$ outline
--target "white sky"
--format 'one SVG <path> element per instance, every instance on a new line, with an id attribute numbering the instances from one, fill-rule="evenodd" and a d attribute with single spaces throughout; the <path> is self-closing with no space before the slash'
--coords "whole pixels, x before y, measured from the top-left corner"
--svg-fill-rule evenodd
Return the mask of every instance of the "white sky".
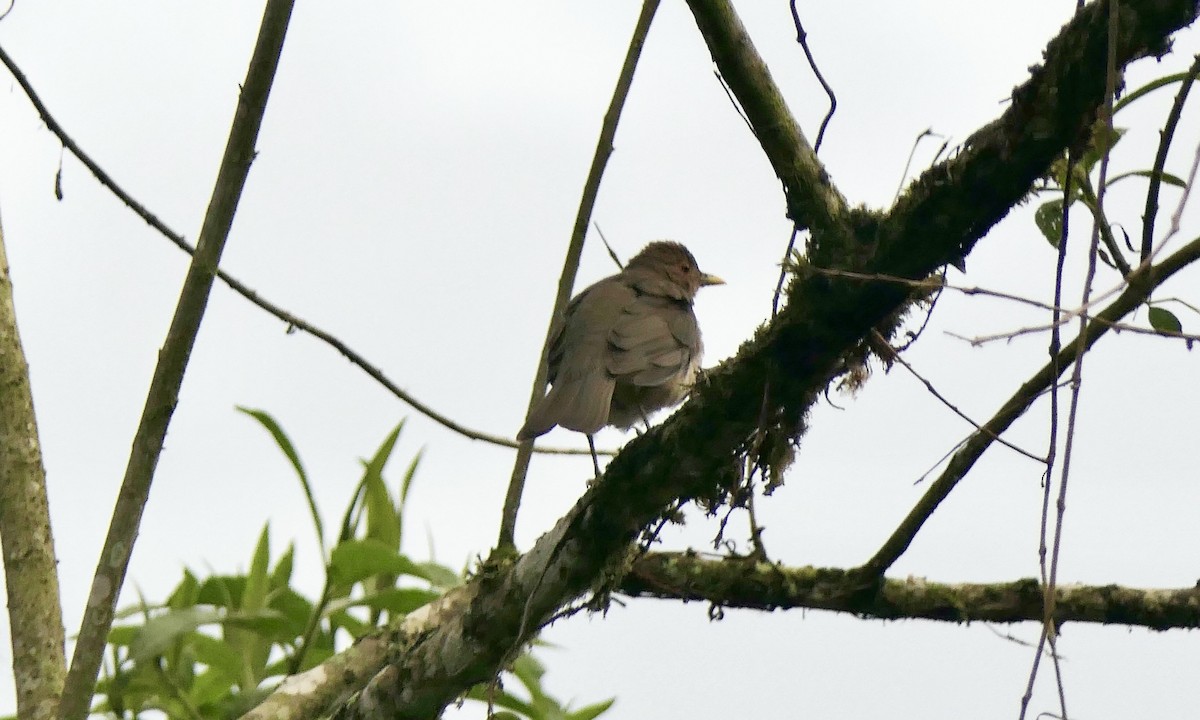
<path id="1" fill-rule="evenodd" d="M 520 424 L 563 253 L 600 124 L 640 3 L 620 2 L 299 3 L 223 267 L 272 300 L 344 339 L 420 398 L 466 425 L 510 436 Z M 419 560 L 429 555 L 457 567 L 492 547 L 511 464 L 510 452 L 463 439 L 416 415 L 327 347 L 280 324 L 219 285 L 214 292 L 169 435 L 129 577 L 151 598 L 161 598 L 185 567 L 243 569 L 264 520 L 278 549 L 295 538 L 300 584 L 317 594 L 319 563 L 302 496 L 271 439 L 234 405 L 272 412 L 297 443 L 327 516 L 340 511 L 358 477 L 358 463 L 406 415 L 392 477 L 421 446 L 427 451 L 413 494 L 405 549 Z M 60 148 L 13 81 L 0 96 L 0 204 L 44 448 L 69 634 L 74 633 L 151 372 L 186 268 L 186 258 L 104 191 L 72 157 L 64 160 L 64 202 L 52 196 Z M 821 613 L 727 611 L 724 622 L 709 623 L 704 605 L 635 600 L 600 617 L 577 617 L 549 631 L 550 688 L 583 703 L 617 695 L 611 717 L 1015 717 L 1032 653 L 977 624 L 883 623 Z M 262 8 L 245 2 L 21 2 L 0 25 L 0 38 L 68 132 L 138 199 L 192 240 L 199 229 Z M 684 3 L 667 1 L 655 19 L 594 216 L 624 258 L 653 238 L 678 238 L 729 285 L 702 293 L 697 305 L 711 364 L 729 356 L 766 316 L 788 229 L 777 179 L 712 75 L 710 59 Z M 928 127 L 958 142 L 995 116 L 1075 5 L 1069 1 L 924 2 L 801 3 L 811 45 L 840 102 L 820 155 L 849 201 L 880 208 L 891 203 L 914 137 Z M 1173 587 L 1194 585 L 1198 569 L 1195 358 L 1179 344 L 1127 333 L 1107 339 L 1089 356 L 1062 561 L 1063 581 Z M 785 563 L 851 566 L 867 559 L 925 489 L 912 483 L 969 430 L 900 368 L 874 378 L 858 396 L 832 395 L 843 411 L 821 403 L 786 487 L 761 504 L 769 553 Z M 1007 450 L 992 449 L 891 571 L 945 581 L 1008 580 L 1036 575 L 1040 468 Z M 1200 702 L 1194 671 L 1200 651 L 1191 633 L 1069 626 L 1062 638 L 1069 709 L 1077 717 L 1174 716 Z M 1044 319 L 1005 303 L 948 294 L 910 360 L 965 411 L 982 421 L 1045 360 L 1045 336 L 974 349 L 944 332 L 979 336 Z M 1054 257 L 1023 207 L 980 243 L 963 283 L 1049 298 Z M 826 103 L 795 45 L 787 3 L 739 2 L 739 10 L 811 139 Z M 582 492 L 590 460 L 538 458 L 533 465 L 517 540 L 528 547 Z M 1143 122 L 1117 150 L 1114 168 L 1149 168 L 1158 132 Z M 1195 32 L 1181 36 L 1176 57 L 1137 65 L 1128 84 L 1186 68 L 1198 44 Z M 1135 179 L 1114 195 L 1110 216 L 1135 232 L 1145 183 Z M 706 548 L 716 526 L 694 516 L 667 544 Z M 1013 441 L 1044 452 L 1046 409 L 1012 431 Z M 1183 175 L 1200 132 L 1186 121 L 1167 169 Z M 601 245 L 587 246 L 579 286 L 613 271 Z M 1117 124 L 1160 118 L 1171 98 L 1165 90 Z M 1195 271 L 1182 274 L 1161 295 L 1197 299 Z M 1058 709 L 1052 685 L 1042 681 L 1033 711 Z M 14 708 L 11 682 L 0 683 L 0 713 Z M 937 142 L 919 149 L 914 172 L 927 165 Z M 1035 641 L 1038 628 L 1028 623 L 1006 631 Z M 1190 240 L 1199 224 L 1190 212 L 1181 235 Z M 1187 330 L 1200 327 L 1194 315 L 1177 307 Z M 1070 266 L 1082 268 L 1083 233 Z M 558 430 L 548 442 L 581 443 Z M 12 665 L 6 638 L 0 663 Z"/>

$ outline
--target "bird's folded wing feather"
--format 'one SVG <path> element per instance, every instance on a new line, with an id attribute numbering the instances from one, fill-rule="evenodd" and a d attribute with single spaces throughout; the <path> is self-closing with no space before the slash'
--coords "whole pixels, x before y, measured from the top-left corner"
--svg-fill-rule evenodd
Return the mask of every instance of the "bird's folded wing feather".
<path id="1" fill-rule="evenodd" d="M 642 295 L 632 301 L 617 320 L 609 337 L 609 352 L 606 359 L 607 370 L 619 381 L 641 386 L 656 386 L 673 381 L 691 365 L 698 339 L 695 318 L 687 307 L 666 298 Z"/>

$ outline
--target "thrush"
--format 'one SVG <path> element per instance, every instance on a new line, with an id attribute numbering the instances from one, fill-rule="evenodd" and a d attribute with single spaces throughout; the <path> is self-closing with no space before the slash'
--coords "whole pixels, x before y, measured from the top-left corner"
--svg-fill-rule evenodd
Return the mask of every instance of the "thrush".
<path id="1" fill-rule="evenodd" d="M 535 405 L 517 436 L 523 440 L 538 437 L 557 425 L 586 434 L 590 445 L 595 432 L 608 425 L 626 429 L 660 409 L 678 404 L 686 397 L 698 373 L 703 346 L 692 303 L 700 287 L 725 283 L 720 278 L 701 272 L 693 255 L 680 243 L 656 240 L 633 257 L 621 272 L 597 282 L 572 299 L 553 333 L 549 347 L 549 381 L 552 386 L 547 395 Z"/>

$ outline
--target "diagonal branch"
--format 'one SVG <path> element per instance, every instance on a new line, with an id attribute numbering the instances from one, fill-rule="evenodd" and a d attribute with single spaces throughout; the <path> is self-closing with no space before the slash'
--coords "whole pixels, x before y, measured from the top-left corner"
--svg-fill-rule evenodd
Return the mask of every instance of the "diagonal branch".
<path id="1" fill-rule="evenodd" d="M 530 413 L 544 395 L 549 373 L 549 349 L 556 330 L 570 300 L 588 228 L 606 166 L 613 149 L 613 142 L 641 54 L 660 0 L 644 0 L 626 54 L 610 103 L 603 120 L 600 133 L 584 187 L 555 296 L 555 300 L 538 363 L 526 414 Z M 498 547 L 513 546 L 518 513 L 534 443 L 532 439 L 520 443 L 502 510 Z"/>
<path id="2" fill-rule="evenodd" d="M 83 720 L 88 714 L 99 667 L 155 470 L 191 352 L 197 336 L 220 259 L 255 152 L 255 145 L 292 11 L 293 0 L 268 0 L 256 44 L 245 78 L 219 172 L 197 244 L 165 342 L 159 354 L 143 413 L 133 442 L 127 468 L 95 574 L 67 678 L 59 711 L 60 720 Z"/>
<path id="3" fill-rule="evenodd" d="M 788 217 L 801 229 L 810 228 L 815 232 L 841 232 L 845 230 L 846 201 L 832 184 L 828 174 L 800 129 L 732 6 L 726 1 L 689 0 L 688 4 L 718 68 L 721 77 L 743 110 L 745 118 L 784 187 Z M 830 90 L 831 105 L 836 103 Z"/>
<path id="4" fill-rule="evenodd" d="M 228 287 L 251 303 L 285 323 L 291 329 L 301 330 L 329 345 L 403 402 L 440 425 L 467 438 L 509 448 L 517 448 L 521 445 L 514 440 L 472 429 L 442 414 L 401 388 L 378 368 L 339 338 L 288 311 L 263 297 L 224 270 L 217 268 L 217 275 Z M 89 155 L 83 150 L 56 120 L 15 61 L 0 46 L 0 64 L 4 65 L 22 89 L 48 129 L 92 174 L 100 184 L 109 189 L 120 201 L 178 248 L 193 257 L 197 250 L 179 233 L 172 229 L 122 187 Z M 553 454 L 589 455 L 590 450 L 540 447 L 533 452 Z"/>
<path id="5" fill-rule="evenodd" d="M 952 457 L 945 470 L 933 483 L 892 535 L 869 561 L 859 571 L 869 576 L 880 576 L 906 551 L 924 523 L 970 470 L 986 449 L 1046 391 L 1074 362 L 1082 348 L 1085 353 L 1122 318 L 1142 305 L 1156 288 L 1180 270 L 1200 259 L 1200 237 L 1184 246 L 1157 265 L 1137 267 L 1129 277 L 1130 285 L 1086 326 L 1085 334 L 1065 344 L 1055 357 L 1023 384 L 992 418 L 966 440 L 961 449 Z"/>
<path id="6" fill-rule="evenodd" d="M 804 432 L 804 416 L 826 385 L 874 327 L 905 309 L 911 291 L 893 286 L 838 279 L 804 271 L 800 265 L 780 314 L 743 345 L 737 356 L 708 374 L 689 402 L 667 421 L 627 444 L 572 510 L 523 556 L 489 560 L 474 579 L 390 631 L 389 663 L 337 713 L 342 718 L 432 718 L 469 686 L 490 678 L 510 651 L 526 641 L 564 605 L 619 571 L 625 553 L 643 528 L 680 500 L 716 501 L 736 481 L 741 459 L 762 418 L 771 437 L 763 455 L 785 465 L 788 447 Z M 1095 39 L 1097 15 L 1103 24 L 1105 4 L 1086 7 L 1047 48 L 1045 66 L 1034 70 L 1003 116 L 974 136 L 969 149 L 925 173 L 886 218 L 853 211 L 843 219 L 856 228 L 854 240 L 839 235 L 843 218 L 817 210 L 809 219 L 815 241 L 808 249 L 820 266 L 920 278 L 969 250 L 1088 125 L 1104 95 L 1104 25 Z M 1169 34 L 1195 20 L 1196 8 L 1191 0 L 1147 0 L 1122 4 L 1118 64 L 1164 49 Z M 690 0 L 695 14 L 705 16 L 705 39 L 743 108 L 763 108 L 770 102 L 746 94 L 770 80 L 748 41 L 735 53 L 720 44 L 735 36 L 732 24 L 716 27 L 733 12 L 719 0 Z M 288 715 L 300 695 L 331 700 L 358 681 L 331 676 L 323 666 L 286 683 L 248 717 L 273 718 Z M 803 147 L 793 144 L 784 156 L 803 157 Z M 763 408 L 763 386 L 771 383 L 770 406 Z M 336 660 L 343 664 L 357 653 L 353 648 Z M 738 76 L 754 79 L 759 85 L 731 81 Z M 799 197 L 811 190 L 788 188 Z"/>
<path id="7" fill-rule="evenodd" d="M 2 546 L 18 717 L 29 720 L 51 720 L 55 715 L 65 676 L 64 633 L 57 568 L 42 458 L 28 370 L 17 327 L 11 278 L 8 269 L 3 230 L 0 226 L 0 542 Z"/>
<path id="8" fill-rule="evenodd" d="M 902 580 L 883 578 L 866 589 L 855 572 L 836 568 L 784 567 L 747 558 L 706 559 L 692 553 L 653 553 L 637 560 L 620 585 L 620 591 L 635 597 L 708 601 L 718 606 L 769 610 L 806 608 L 851 613 L 859 617 L 883 619 L 923 619 L 959 623 L 976 621 L 1006 623 L 1025 621 L 1043 621 L 1043 589 L 1038 579 L 1030 578 L 1009 582 L 978 584 L 943 584 L 912 577 Z M 1194 587 L 1174 589 L 1139 589 L 1114 586 L 1069 585 L 1056 587 L 1055 623 L 1076 622 L 1138 626 L 1159 630 L 1200 627 L 1200 590 Z"/>

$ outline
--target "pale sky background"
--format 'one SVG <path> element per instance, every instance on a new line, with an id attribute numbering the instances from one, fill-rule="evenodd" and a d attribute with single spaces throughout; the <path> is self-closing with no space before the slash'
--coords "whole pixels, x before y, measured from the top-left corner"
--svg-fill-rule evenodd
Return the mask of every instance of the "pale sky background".
<path id="1" fill-rule="evenodd" d="M 640 3 L 531 1 L 298 3 L 249 180 L 222 266 L 265 296 L 342 338 L 421 399 L 468 426 L 511 436 L 519 425 L 582 184 Z M 244 569 L 263 522 L 269 521 L 276 550 L 295 538 L 299 584 L 319 593 L 319 561 L 304 502 L 288 466 L 265 432 L 233 406 L 272 412 L 296 442 L 327 516 L 341 511 L 359 475 L 358 464 L 401 418 L 409 417 L 391 470 L 394 483 L 410 455 L 425 447 L 408 519 L 407 552 L 458 567 L 492 547 L 511 464 L 510 451 L 463 439 L 414 413 L 323 344 L 295 333 L 220 285 L 216 286 L 170 431 L 129 577 L 149 598 L 161 599 L 184 568 Z M 52 195 L 60 148 L 14 82 L 0 94 L 0 204 L 44 448 L 68 632 L 74 634 L 153 367 L 188 259 L 100 187 L 73 157 L 64 159 L 64 201 Z M 550 690 L 581 703 L 617 696 L 608 718 L 1015 717 L 1033 654 L 981 625 L 866 621 L 827 613 L 727 611 L 723 622 L 709 622 L 706 605 L 643 600 L 614 605 L 605 617 L 575 617 L 547 632 Z M 20 2 L 0 26 L 0 39 L 69 133 L 136 197 L 191 240 L 198 232 L 260 18 L 262 4 L 242 2 Z M 679 239 L 729 285 L 703 292 L 697 304 L 711 365 L 729 356 L 766 316 L 788 226 L 777 179 L 713 76 L 709 55 L 683 2 L 666 0 L 651 32 L 594 216 L 624 258 L 657 237 Z M 890 205 L 914 137 L 928 127 L 957 143 L 1002 111 L 1008 95 L 1075 7 L 1068 0 L 875 2 L 800 4 L 811 45 L 840 102 L 820 156 L 851 203 Z M 1063 582 L 1189 587 L 1200 577 L 1196 356 L 1179 343 L 1126 333 L 1106 338 L 1088 358 L 1061 569 Z M 926 488 L 913 482 L 970 429 L 900 369 L 874 377 L 861 393 L 818 405 L 787 485 L 760 505 L 769 553 L 786 564 L 852 566 L 868 558 Z M 993 448 L 890 572 L 947 581 L 1003 581 L 1036 575 L 1040 468 L 1009 450 Z M 1061 640 L 1069 711 L 1080 718 L 1185 717 L 1200 703 L 1200 642 L 1193 633 L 1068 625 Z M 1045 360 L 1045 335 L 975 349 L 945 334 L 981 335 L 1045 321 L 1042 315 L 998 301 L 948 294 L 908 359 L 964 411 L 983 421 Z M 1055 255 L 1032 224 L 1030 206 L 1019 209 L 979 244 L 959 282 L 1049 299 Z M 738 8 L 810 139 L 827 105 L 795 42 L 787 2 L 738 2 Z M 526 548 L 574 503 L 591 471 L 589 459 L 537 457 L 533 464 L 517 540 Z M 1136 127 L 1114 155 L 1114 169 L 1148 168 L 1171 91 L 1163 91 L 1117 122 Z M 1129 74 L 1129 86 L 1187 67 L 1200 39 L 1188 31 L 1166 62 L 1143 61 Z M 1110 216 L 1134 233 L 1146 185 L 1135 179 L 1113 194 Z M 1194 99 L 1167 169 L 1184 175 L 1200 133 Z M 667 546 L 707 548 L 716 526 L 693 512 L 685 529 L 667 533 Z M 1045 404 L 1010 432 L 1010 440 L 1044 453 Z M 613 271 L 599 242 L 586 247 L 579 287 Z M 1030 713 L 1058 710 L 1050 672 L 1044 672 Z M 1200 300 L 1193 269 L 1159 293 Z M 1082 268 L 1084 215 L 1078 215 L 1071 269 Z M 1200 221 L 1193 205 L 1177 243 L 1195 237 Z M 0 664 L 11 666 L 6 620 L 0 620 Z M 15 706 L 10 679 L 0 682 L 0 713 Z M 919 148 L 913 172 L 928 164 L 937 142 Z M 547 442 L 582 445 L 580 437 L 556 430 Z M 1001 630 L 1034 642 L 1035 624 Z M 1187 330 L 1200 328 L 1197 316 L 1176 306 Z M 615 447 L 623 436 L 610 430 L 600 444 Z M 1168 213 L 1179 193 L 1165 189 Z"/>

